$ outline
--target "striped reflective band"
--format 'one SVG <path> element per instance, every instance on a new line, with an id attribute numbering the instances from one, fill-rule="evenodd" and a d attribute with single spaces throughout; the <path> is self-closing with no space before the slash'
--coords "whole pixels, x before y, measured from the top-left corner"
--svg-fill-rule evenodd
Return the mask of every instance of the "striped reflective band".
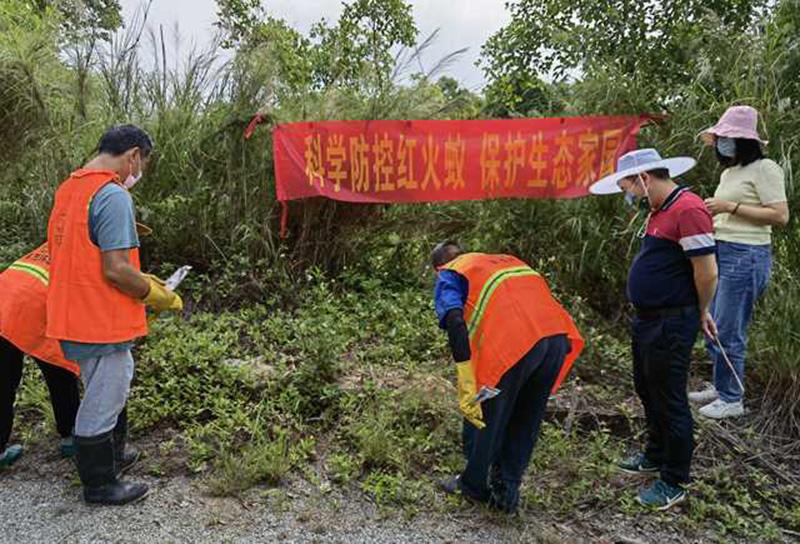
<path id="1" fill-rule="evenodd" d="M 49 283 L 49 273 L 44 269 L 38 266 L 28 263 L 20 262 L 16 262 L 9 266 L 9 270 L 15 270 L 32 275 L 41 281 L 47 286 Z"/>
<path id="2" fill-rule="evenodd" d="M 487 281 L 482 289 L 475 307 L 475 310 L 470 317 L 468 327 L 470 338 L 474 333 L 481 321 L 486 308 L 494 292 L 501 283 L 508 279 L 527 276 L 540 276 L 537 272 L 526 266 L 518 266 L 500 270 L 494 273 Z"/>

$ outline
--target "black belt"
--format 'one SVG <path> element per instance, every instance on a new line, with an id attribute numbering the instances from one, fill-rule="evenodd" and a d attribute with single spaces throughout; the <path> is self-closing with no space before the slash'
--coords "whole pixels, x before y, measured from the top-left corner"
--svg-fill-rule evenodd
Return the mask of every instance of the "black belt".
<path id="1" fill-rule="evenodd" d="M 637 317 L 644 319 L 651 319 L 667 317 L 675 317 L 692 315 L 698 311 L 698 307 L 695 305 L 689 305 L 687 306 L 657 308 L 634 308 Z"/>

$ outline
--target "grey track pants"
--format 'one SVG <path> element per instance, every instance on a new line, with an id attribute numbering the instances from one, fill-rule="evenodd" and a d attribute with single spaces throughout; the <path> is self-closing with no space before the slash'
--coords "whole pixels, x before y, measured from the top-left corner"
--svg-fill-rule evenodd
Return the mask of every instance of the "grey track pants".
<path id="1" fill-rule="evenodd" d="M 121 351 L 109 355 L 79 360 L 80 373 L 84 386 L 84 395 L 78 411 L 75 426 L 75 436 L 92 437 L 111 431 L 115 426 L 119 415 L 126 403 L 134 370 L 134 361 L 130 351 Z"/>

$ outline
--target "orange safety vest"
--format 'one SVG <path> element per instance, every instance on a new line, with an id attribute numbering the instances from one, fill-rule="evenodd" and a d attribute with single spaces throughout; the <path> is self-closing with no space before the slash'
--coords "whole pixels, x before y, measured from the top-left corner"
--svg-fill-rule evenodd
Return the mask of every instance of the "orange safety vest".
<path id="1" fill-rule="evenodd" d="M 0 275 L 0 335 L 25 353 L 36 358 L 67 370 L 78 376 L 79 368 L 76 364 L 65 359 L 58 341 L 46 337 L 45 333 L 46 329 L 47 297 L 49 278 L 50 260 L 47 245 L 45 244 L 16 261 Z"/>
<path id="2" fill-rule="evenodd" d="M 571 318 L 564 309 L 552 296 L 545 280 L 525 263 L 513 256 L 476 253 L 466 253 L 441 267 L 455 272 L 467 279 L 469 286 L 467 299 L 464 312 L 470 337 L 471 363 L 478 391 L 483 385 L 495 387 L 505 372 L 519 361 L 542 339 L 555 335 L 566 334 L 571 342 L 571 351 L 567 356 L 552 391 L 556 391 L 582 350 L 585 343 Z"/>
<path id="3" fill-rule="evenodd" d="M 51 257 L 51 276 L 47 304 L 47 337 L 76 342 L 98 344 L 126 342 L 147 334 L 147 324 L 144 304 L 119 290 L 104 278 L 100 248 L 90 239 L 89 214 L 90 204 L 96 193 L 105 185 L 119 182 L 116 172 L 82 169 L 73 173 L 57 190 L 48 226 L 48 240 Z M 138 248 L 129 251 L 129 262 L 137 271 L 140 267 Z"/>

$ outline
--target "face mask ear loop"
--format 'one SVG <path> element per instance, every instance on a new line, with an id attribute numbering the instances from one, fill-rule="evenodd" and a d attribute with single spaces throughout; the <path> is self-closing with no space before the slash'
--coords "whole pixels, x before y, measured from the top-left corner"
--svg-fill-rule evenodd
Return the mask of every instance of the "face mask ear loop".
<path id="1" fill-rule="evenodd" d="M 647 215 L 643 223 L 637 232 L 637 237 L 641 239 L 645 238 L 650 219 L 652 212 L 651 210 Z M 637 174 L 637 181 L 642 185 L 648 205 L 650 202 L 649 195 L 649 191 L 645 182 L 641 174 Z"/>
<path id="2" fill-rule="evenodd" d="M 141 155 L 141 153 L 138 158 L 139 166 L 139 174 L 138 172 L 137 180 L 141 178 L 142 174 Z M 131 170 L 130 175 L 133 175 L 132 162 L 131 160 Z"/>
<path id="3" fill-rule="evenodd" d="M 645 193 L 645 198 L 648 205 L 649 211 L 649 213 L 652 213 L 653 209 L 652 201 L 651 200 L 649 196 L 649 192 L 648 188 L 640 174 L 639 173 L 639 178 L 638 178 L 640 182 L 641 183 Z M 648 216 L 648 221 L 649 219 L 649 214 Z"/>

